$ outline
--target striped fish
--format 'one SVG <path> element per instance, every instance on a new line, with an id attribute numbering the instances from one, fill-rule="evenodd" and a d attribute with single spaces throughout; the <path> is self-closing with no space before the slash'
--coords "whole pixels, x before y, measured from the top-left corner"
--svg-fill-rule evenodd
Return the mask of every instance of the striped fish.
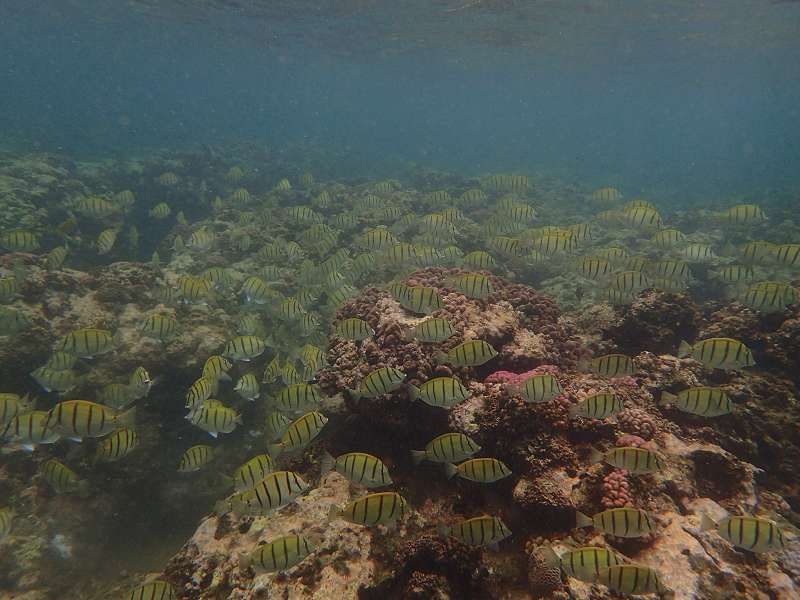
<path id="1" fill-rule="evenodd" d="M 69 400 L 60 402 L 48 412 L 46 427 L 55 429 L 63 436 L 72 439 L 94 438 L 101 437 L 123 427 L 132 427 L 135 423 L 136 408 L 132 408 L 126 412 L 122 413 L 100 404 L 84 400 Z"/>
<path id="2" fill-rule="evenodd" d="M 708 262 L 718 257 L 716 255 L 708 244 L 698 243 L 690 243 L 681 252 L 684 257 L 693 262 Z"/>
<path id="3" fill-rule="evenodd" d="M 281 368 L 280 375 L 281 381 L 286 385 L 305 383 L 306 379 L 299 373 L 293 361 L 287 360 Z"/>
<path id="4" fill-rule="evenodd" d="M 39 472 L 43 479 L 59 494 L 70 494 L 75 493 L 83 497 L 88 496 L 89 486 L 88 481 L 80 479 L 78 475 L 71 469 L 55 458 L 51 458 L 40 465 Z"/>
<path id="5" fill-rule="evenodd" d="M 684 261 L 667 259 L 665 260 L 653 262 L 648 265 L 648 272 L 654 275 L 669 278 L 683 280 L 688 280 L 691 276 L 691 272 L 688 264 Z"/>
<path id="6" fill-rule="evenodd" d="M 740 516 L 726 516 L 717 523 L 705 514 L 701 518 L 701 530 L 708 530 L 715 529 L 721 537 L 737 547 L 757 553 L 763 553 L 778 550 L 782 550 L 787 546 L 787 541 L 783 532 L 775 522 L 769 519 L 746 515 Z"/>
<path id="7" fill-rule="evenodd" d="M 709 338 L 690 345 L 684 341 L 679 345 L 678 358 L 690 357 L 708 368 L 727 370 L 737 369 L 756 365 L 751 352 L 742 342 L 728 338 Z"/>
<path id="8" fill-rule="evenodd" d="M 68 253 L 67 247 L 59 246 L 48 252 L 46 259 L 46 267 L 48 271 L 55 271 L 60 269 L 65 261 Z"/>
<path id="9" fill-rule="evenodd" d="M 118 207 L 103 198 L 95 196 L 78 199 L 74 207 L 76 211 L 90 217 L 98 218 L 107 216 L 117 211 Z"/>
<path id="10" fill-rule="evenodd" d="M 594 202 L 606 204 L 617 203 L 622 199 L 623 195 L 617 188 L 611 187 L 603 187 L 592 192 L 590 196 Z"/>
<path id="11" fill-rule="evenodd" d="M 481 483 L 491 483 L 512 475 L 511 470 L 502 462 L 493 458 L 471 458 L 457 465 L 451 464 L 445 464 L 445 472 L 447 477 L 451 478 L 456 475 L 468 480 Z"/>
<path id="12" fill-rule="evenodd" d="M 778 248 L 777 245 L 767 241 L 759 240 L 754 240 L 747 243 L 738 248 L 738 252 L 742 259 L 749 263 L 756 263 L 763 262 L 767 259 L 775 256 Z"/>
<path id="13" fill-rule="evenodd" d="M 473 546 L 493 546 L 512 535 L 511 531 L 500 518 L 486 515 L 460 521 L 450 527 L 439 527 L 439 534 L 445 537 L 451 537 L 462 543 Z"/>
<path id="14" fill-rule="evenodd" d="M 644 206 L 640 207 L 634 207 L 628 210 L 624 210 L 621 217 L 629 224 L 638 229 L 649 231 L 661 229 L 663 226 L 663 222 L 659 213 L 656 209 L 649 207 Z"/>
<path id="15" fill-rule="evenodd" d="M 467 273 L 450 278 L 446 283 L 451 286 L 459 292 L 469 298 L 485 300 L 493 293 L 494 289 L 492 284 L 488 277 L 479 273 Z"/>
<path id="16" fill-rule="evenodd" d="M 67 352 L 81 358 L 91 358 L 111 351 L 114 346 L 114 335 L 110 331 L 92 328 L 85 328 L 73 331 L 67 334 L 60 339 L 55 346 L 54 350 Z"/>
<path id="17" fill-rule="evenodd" d="M 651 286 L 649 278 L 641 271 L 630 270 L 616 273 L 611 277 L 610 282 L 611 287 L 620 291 L 628 293 L 637 293 Z"/>
<path id="18" fill-rule="evenodd" d="M 234 387 L 234 389 L 244 400 L 254 401 L 259 397 L 260 391 L 259 383 L 255 375 L 251 373 L 246 373 L 241 376 Z"/>
<path id="19" fill-rule="evenodd" d="M 113 383 L 105 386 L 99 391 L 96 397 L 98 402 L 117 410 L 122 410 L 135 401 L 135 391 L 129 384 Z"/>
<path id="20" fill-rule="evenodd" d="M 140 366 L 134 370 L 130 376 L 128 385 L 131 392 L 131 396 L 135 399 L 139 399 L 147 396 L 153 383 L 153 380 L 145 368 Z"/>
<path id="21" fill-rule="evenodd" d="M 280 358 L 276 355 L 265 367 L 262 377 L 262 383 L 268 383 L 266 384 L 275 383 L 280 378 L 281 374 Z"/>
<path id="22" fill-rule="evenodd" d="M 729 414 L 734 410 L 734 404 L 723 388 L 700 386 L 686 389 L 675 395 L 665 391 L 661 393 L 659 405 L 672 405 L 681 410 L 688 413 L 706 417 L 714 417 Z"/>
<path id="23" fill-rule="evenodd" d="M 549 547 L 542 548 L 540 551 L 547 566 L 561 568 L 565 574 L 585 582 L 594 582 L 602 570 L 625 563 L 625 559 L 611 550 L 601 547 L 586 546 L 567 551 L 559 556 Z"/>
<path id="24" fill-rule="evenodd" d="M 407 336 L 423 343 L 439 343 L 444 341 L 457 333 L 451 324 L 446 319 L 440 318 L 428 318 L 415 326 Z"/>
<path id="25" fill-rule="evenodd" d="M 275 297 L 276 292 L 269 287 L 268 284 L 258 277 L 252 275 L 244 281 L 240 289 L 239 294 L 244 297 L 247 303 L 264 304 Z"/>
<path id="26" fill-rule="evenodd" d="M 268 441 L 272 442 L 278 440 L 285 432 L 291 422 L 289 418 L 277 411 L 273 411 L 267 415 L 266 422 L 266 433 Z"/>
<path id="27" fill-rule="evenodd" d="M 410 384 L 408 385 L 409 395 L 412 400 L 420 399 L 429 405 L 435 407 L 450 408 L 466 400 L 470 395 L 469 390 L 460 383 L 457 379 L 450 377 L 437 377 L 427 381 L 419 388 Z"/>
<path id="28" fill-rule="evenodd" d="M 564 392 L 558 381 L 552 374 L 538 374 L 529 377 L 519 384 L 512 384 L 506 387 L 507 391 L 512 395 L 521 396 L 527 403 L 535 403 L 548 402 Z"/>
<path id="29" fill-rule="evenodd" d="M 228 407 L 207 401 L 194 407 L 186 417 L 192 424 L 205 431 L 215 438 L 221 433 L 232 433 L 238 424 L 242 424 L 242 418 L 240 414 Z"/>
<path id="30" fill-rule="evenodd" d="M 39 248 L 39 241 L 37 236 L 33 233 L 29 231 L 16 229 L 4 232 L 0 235 L 0 246 L 12 252 L 31 252 Z"/>
<path id="31" fill-rule="evenodd" d="M 750 282 L 756 277 L 752 267 L 747 265 L 732 264 L 715 271 L 715 275 L 722 281 L 726 283 L 733 283 Z"/>
<path id="32" fill-rule="evenodd" d="M 636 371 L 636 366 L 633 359 L 623 354 L 616 353 L 597 357 L 591 360 L 589 368 L 594 373 L 603 377 L 612 378 L 633 375 Z"/>
<path id="33" fill-rule="evenodd" d="M 111 228 L 103 231 L 99 234 L 96 243 L 99 255 L 104 255 L 111 251 L 115 244 L 118 232 L 116 229 Z"/>
<path id="34" fill-rule="evenodd" d="M 653 593 L 664 594 L 670 594 L 671 590 L 665 586 L 661 580 L 657 571 L 645 565 L 627 563 L 625 564 L 618 564 L 602 570 L 597 575 L 596 582 L 606 586 L 610 589 L 626 594 L 649 594 Z"/>
<path id="35" fill-rule="evenodd" d="M 407 503 L 401 495 L 395 492 L 379 492 L 364 496 L 349 503 L 339 511 L 335 506 L 331 508 L 330 518 L 342 518 L 352 523 L 369 526 L 393 522 L 402 517 L 408 509 Z"/>
<path id="36" fill-rule="evenodd" d="M 185 303 L 201 303 L 206 302 L 213 297 L 212 292 L 213 285 L 210 281 L 198 277 L 190 276 L 182 276 L 178 278 L 177 283 L 181 299 Z"/>
<path id="37" fill-rule="evenodd" d="M 260 545 L 249 553 L 241 555 L 239 564 L 241 569 L 253 568 L 257 573 L 268 573 L 287 570 L 301 562 L 315 550 L 314 545 L 301 535 L 288 535 Z"/>
<path id="38" fill-rule="evenodd" d="M 714 215 L 719 219 L 727 223 L 736 225 L 751 224 L 766 221 L 767 217 L 762 208 L 755 204 L 740 204 Z"/>
<path id="39" fill-rule="evenodd" d="M 588 256 L 576 259 L 572 264 L 577 273 L 586 278 L 596 281 L 604 278 L 611 274 L 613 269 L 609 261 L 603 258 Z"/>
<path id="40" fill-rule="evenodd" d="M 195 445 L 186 450 L 181 457 L 178 468 L 178 472 L 193 472 L 201 469 L 212 461 L 214 457 L 215 451 L 213 447 L 206 445 Z"/>
<path id="41" fill-rule="evenodd" d="M 267 516 L 292 502 L 306 491 L 310 486 L 299 474 L 289 471 L 276 471 L 269 474 L 252 488 L 235 494 L 217 504 L 215 511 L 219 514 L 231 512 L 238 516 Z"/>
<path id="42" fill-rule="evenodd" d="M 571 408 L 569 412 L 571 418 L 579 417 L 595 419 L 601 420 L 611 416 L 615 415 L 624 409 L 624 405 L 622 399 L 609 392 L 602 392 L 590 395 Z"/>
<path id="43" fill-rule="evenodd" d="M 798 294 L 794 287 L 786 283 L 765 281 L 756 283 L 750 286 L 743 292 L 739 298 L 742 304 L 765 313 L 778 312 L 784 309 L 790 305 L 798 302 Z"/>
<path id="44" fill-rule="evenodd" d="M 648 200 L 641 198 L 636 198 L 631 200 L 623 205 L 623 211 L 632 210 L 638 208 L 643 208 L 656 209 L 656 206 Z"/>
<path id="45" fill-rule="evenodd" d="M 266 344 L 264 340 L 252 335 L 240 336 L 235 337 L 228 342 L 223 352 L 223 356 L 235 360 L 247 362 L 261 355 L 266 350 Z"/>
<path id="46" fill-rule="evenodd" d="M 294 321 L 299 319 L 306 311 L 297 299 L 293 297 L 289 297 L 280 304 L 278 308 L 279 314 L 284 321 Z"/>
<path id="47" fill-rule="evenodd" d="M 312 441 L 317 437 L 325 425 L 328 421 L 328 417 L 317 411 L 311 411 L 291 422 L 277 443 L 269 445 L 268 450 L 271 457 L 275 458 L 283 452 L 289 452 L 303 449 L 309 446 Z"/>
<path id="48" fill-rule="evenodd" d="M 0 510 L 0 542 L 10 533 L 12 527 L 15 514 L 12 508 L 8 507 L 2 507 Z"/>
<path id="49" fill-rule="evenodd" d="M 171 338 L 176 334 L 178 327 L 178 322 L 174 317 L 160 314 L 154 314 L 145 318 L 139 326 L 139 330 L 143 332 L 144 335 L 165 341 Z"/>
<path id="50" fill-rule="evenodd" d="M 36 444 L 47 444 L 57 442 L 61 437 L 58 431 L 48 426 L 48 411 L 33 411 L 18 414 L 10 419 L 0 432 L 0 438 L 21 444 L 22 449 L 33 452 Z"/>
<path id="51" fill-rule="evenodd" d="M 274 471 L 275 465 L 271 457 L 266 454 L 260 454 L 247 461 L 236 469 L 230 479 L 238 493 L 247 490 L 252 489 L 269 474 Z"/>
<path id="52" fill-rule="evenodd" d="M 361 341 L 373 336 L 375 333 L 374 329 L 368 323 L 362 319 L 356 318 L 348 318 L 336 323 L 334 327 L 334 334 L 338 337 L 353 341 Z"/>
<path id="53" fill-rule="evenodd" d="M 377 228 L 366 231 L 361 237 L 359 241 L 362 246 L 370 250 L 382 250 L 398 243 L 397 238 L 388 230 L 384 228 Z"/>
<path id="54" fill-rule="evenodd" d="M 596 529 L 610 535 L 626 538 L 642 537 L 651 533 L 656 529 L 652 518 L 646 511 L 634 508 L 625 507 L 623 508 L 612 508 L 590 517 L 580 512 L 576 512 L 576 527 L 580 528 L 592 526 Z"/>
<path id="55" fill-rule="evenodd" d="M 403 307 L 412 312 L 426 314 L 442 308 L 443 304 L 441 296 L 436 288 L 421 286 L 409 286 L 407 293 L 399 302 Z"/>
<path id="56" fill-rule="evenodd" d="M 221 381 L 219 380 L 229 381 L 230 377 L 226 372 L 232 368 L 232 363 L 226 358 L 220 355 L 212 355 L 205 361 L 202 373 L 203 378 L 213 381 Z"/>
<path id="57" fill-rule="evenodd" d="M 31 408 L 27 399 L 23 399 L 19 395 L 11 393 L 0 393 L 0 428 L 5 427 L 14 417 L 27 411 Z"/>
<path id="58" fill-rule="evenodd" d="M 370 398 L 375 398 L 393 392 L 401 386 L 406 376 L 401 370 L 390 367 L 381 367 L 371 372 L 361 380 L 357 390 L 348 390 L 350 394 L 355 400 L 363 397 Z"/>
<path id="59" fill-rule="evenodd" d="M 177 595 L 173 587 L 168 582 L 162 581 L 152 581 L 132 589 L 124 596 L 123 600 L 177 600 Z"/>
<path id="60" fill-rule="evenodd" d="M 190 387 L 185 397 L 185 408 L 194 408 L 200 405 L 211 397 L 218 390 L 218 380 L 203 376 L 197 379 Z"/>
<path id="61" fill-rule="evenodd" d="M 54 391 L 63 394 L 70 391 L 75 388 L 83 382 L 83 378 L 70 370 L 58 370 L 43 366 L 29 373 L 46 391 L 50 392 Z"/>
<path id="62" fill-rule="evenodd" d="M 96 461 L 112 462 L 120 459 L 126 456 L 136 448 L 139 444 L 139 438 L 136 432 L 127 428 L 123 428 L 112 433 L 107 437 L 100 441 L 96 449 L 95 458 Z"/>
<path id="63" fill-rule="evenodd" d="M 285 412 L 297 412 L 311 410 L 319 407 L 321 399 L 321 394 L 318 386 L 312 384 L 302 383 L 288 385 L 280 390 L 276 398 L 275 403 L 278 409 Z"/>
<path id="64" fill-rule="evenodd" d="M 469 340 L 458 345 L 452 348 L 446 353 L 440 353 L 436 356 L 439 363 L 447 363 L 459 367 L 481 366 L 498 355 L 497 351 L 488 343 L 482 340 Z"/>
<path id="65" fill-rule="evenodd" d="M 644 474 L 653 473 L 664 469 L 664 464 L 663 459 L 656 453 L 650 450 L 644 448 L 630 447 L 615 447 L 603 453 L 593 448 L 590 458 L 591 463 L 603 462 L 620 469 L 624 469 L 630 473 L 635 474 Z"/>
<path id="66" fill-rule="evenodd" d="M 686 235 L 677 229 L 662 229 L 652 236 L 651 241 L 656 247 L 663 249 L 668 249 L 685 242 L 686 240 Z"/>
<path id="67" fill-rule="evenodd" d="M 418 464 L 424 460 L 442 463 L 456 463 L 468 459 L 482 448 L 470 438 L 462 433 L 447 433 L 437 437 L 427 444 L 424 450 L 412 450 L 411 453 L 413 464 Z"/>
<path id="68" fill-rule="evenodd" d="M 497 264 L 493 257 L 487 252 L 479 250 L 468 253 L 462 257 L 463 264 L 471 268 L 481 270 L 487 270 L 497 266 Z"/>
<path id="69" fill-rule="evenodd" d="M 785 265 L 792 266 L 800 265 L 800 244 L 783 244 L 773 248 L 772 253 L 775 260 Z"/>
<path id="70" fill-rule="evenodd" d="M 387 467 L 378 457 L 362 452 L 350 452 L 336 457 L 333 464 L 334 469 L 353 483 L 370 488 L 383 487 L 393 483 Z"/>
<path id="71" fill-rule="evenodd" d="M 148 211 L 148 215 L 153 218 L 160 220 L 168 217 L 171 213 L 171 209 L 169 205 L 165 202 L 161 202 L 152 208 Z"/>

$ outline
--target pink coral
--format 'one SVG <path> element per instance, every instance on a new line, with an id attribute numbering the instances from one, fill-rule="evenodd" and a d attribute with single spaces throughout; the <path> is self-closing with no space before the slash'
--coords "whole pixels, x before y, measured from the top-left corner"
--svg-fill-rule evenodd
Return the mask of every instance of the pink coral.
<path id="1" fill-rule="evenodd" d="M 618 414 L 618 422 L 621 429 L 627 433 L 633 434 L 646 440 L 652 439 L 658 431 L 658 425 L 654 417 L 644 410 L 639 408 L 629 408 Z"/>
<path id="2" fill-rule="evenodd" d="M 504 370 L 499 370 L 486 377 L 484 383 L 510 383 L 514 384 L 522 382 L 534 375 L 549 374 L 555 375 L 559 373 L 559 368 L 554 365 L 542 365 L 522 373 L 516 373 Z"/>
<path id="3" fill-rule="evenodd" d="M 618 508 L 633 505 L 633 498 L 631 494 L 630 485 L 625 471 L 621 469 L 615 469 L 603 478 L 601 503 L 604 508 Z"/>

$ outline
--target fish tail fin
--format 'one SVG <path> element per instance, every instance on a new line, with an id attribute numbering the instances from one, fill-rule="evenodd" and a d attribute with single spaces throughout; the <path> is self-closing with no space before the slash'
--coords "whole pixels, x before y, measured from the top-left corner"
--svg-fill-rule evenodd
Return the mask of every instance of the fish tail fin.
<path id="1" fill-rule="evenodd" d="M 658 404 L 660 406 L 662 406 L 674 404 L 677 399 L 677 396 L 671 393 L 666 391 L 662 391 Z"/>
<path id="2" fill-rule="evenodd" d="M 325 451 L 321 458 L 320 467 L 320 475 L 323 476 L 333 470 L 335 463 L 335 459 L 329 452 Z"/>
<path id="3" fill-rule="evenodd" d="M 250 569 L 252 562 L 250 554 L 246 552 L 241 552 L 239 555 L 239 567 L 240 571 L 244 571 Z"/>
<path id="4" fill-rule="evenodd" d="M 136 406 L 133 407 L 122 413 L 118 415 L 116 420 L 117 424 L 122 426 L 131 428 L 135 426 L 136 420 Z"/>
<path id="5" fill-rule="evenodd" d="M 512 396 L 519 396 L 521 391 L 521 386 L 517 383 L 507 383 L 504 385 L 504 389 L 507 395 Z"/>
<path id="6" fill-rule="evenodd" d="M 717 523 L 706 514 L 704 512 L 701 517 L 700 528 L 702 531 L 706 531 L 714 529 L 717 527 Z"/>
<path id="7" fill-rule="evenodd" d="M 545 545 L 536 549 L 536 551 L 545 566 L 551 568 L 556 568 L 560 567 L 561 559 L 551 546 Z"/>
<path id="8" fill-rule="evenodd" d="M 214 511 L 218 517 L 220 517 L 233 511 L 232 510 L 230 503 L 227 499 L 222 499 L 215 503 L 214 507 Z"/>
<path id="9" fill-rule="evenodd" d="M 348 388 L 347 391 L 350 397 L 354 400 L 358 400 L 362 397 L 361 393 L 357 390 Z"/>
<path id="10" fill-rule="evenodd" d="M 587 515 L 579 511 L 576 511 L 576 528 L 588 527 L 593 525 L 593 519 Z"/>
<path id="11" fill-rule="evenodd" d="M 327 516 L 328 522 L 336 520 L 340 516 L 341 510 L 336 504 L 330 506 Z"/>
<path id="12" fill-rule="evenodd" d="M 443 352 L 439 351 L 441 352 L 437 352 L 434 356 L 434 360 L 436 364 L 441 364 L 446 363 L 447 359 L 447 354 Z"/>
<path id="13" fill-rule="evenodd" d="M 692 351 L 692 347 L 689 343 L 685 341 L 681 341 L 680 346 L 679 344 L 678 355 L 677 353 L 678 358 L 684 358 L 690 355 Z"/>
<path id="14" fill-rule="evenodd" d="M 420 395 L 420 389 L 412 384 L 408 383 L 407 387 L 409 398 L 413 401 L 419 399 Z"/>
<path id="15" fill-rule="evenodd" d="M 437 533 L 440 537 L 445 538 L 449 537 L 450 531 L 450 527 L 442 523 L 440 523 L 437 527 Z"/>
<path id="16" fill-rule="evenodd" d="M 577 404 L 571 406 L 568 412 L 570 419 L 575 419 L 578 415 L 579 407 Z"/>
<path id="17" fill-rule="evenodd" d="M 581 356 L 577 364 L 577 368 L 579 372 L 585 373 L 590 371 L 591 360 L 589 356 L 583 355 L 585 356 Z"/>
<path id="18" fill-rule="evenodd" d="M 283 449 L 283 446 L 281 442 L 273 444 L 269 444 L 267 451 L 270 458 L 275 459 L 280 455 Z"/>
<path id="19" fill-rule="evenodd" d="M 419 465 L 424 459 L 427 453 L 423 450 L 412 450 L 410 454 L 411 454 L 411 458 L 414 465 Z"/>
<path id="20" fill-rule="evenodd" d="M 229 476 L 229 475 L 223 473 L 219 473 L 219 477 L 220 479 L 226 487 L 234 487 L 234 478 Z"/>
<path id="21" fill-rule="evenodd" d="M 590 451 L 589 460 L 590 463 L 594 464 L 602 462 L 604 459 L 604 455 L 601 451 L 594 447 L 592 447 Z"/>
<path id="22" fill-rule="evenodd" d="M 451 463 L 445 463 L 444 468 L 445 474 L 448 479 L 451 479 L 457 472 L 457 466 Z"/>

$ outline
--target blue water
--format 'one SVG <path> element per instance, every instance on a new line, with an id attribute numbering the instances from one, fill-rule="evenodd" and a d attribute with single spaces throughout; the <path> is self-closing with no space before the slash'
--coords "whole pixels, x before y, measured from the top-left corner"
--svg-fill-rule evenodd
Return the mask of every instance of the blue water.
<path id="1" fill-rule="evenodd" d="M 687 195 L 758 194 L 765 189 L 795 189 L 800 173 L 800 2 L 711 2 L 698 9 L 695 2 L 563 2 L 555 3 L 450 1 L 397 3 L 299 2 L 117 2 L 5 0 L 0 7 L 3 29 L 0 57 L 0 129 L 19 143 L 78 156 L 114 156 L 149 149 L 224 143 L 244 138 L 277 147 L 299 142 L 330 147 L 348 158 L 353 174 L 369 175 L 396 172 L 412 163 L 476 173 L 498 170 L 563 169 L 589 185 L 616 184 L 630 192 L 650 193 L 679 201 Z"/>

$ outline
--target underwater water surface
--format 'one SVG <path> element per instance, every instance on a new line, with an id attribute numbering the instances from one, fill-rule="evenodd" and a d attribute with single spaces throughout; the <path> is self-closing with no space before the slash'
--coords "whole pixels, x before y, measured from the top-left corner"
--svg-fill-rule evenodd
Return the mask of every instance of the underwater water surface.
<path id="1" fill-rule="evenodd" d="M 568 598 L 787 599 L 800 597 L 798 383 L 800 340 L 800 2 L 775 0 L 704 1 L 328 0 L 47 0 L 36 2 L 0 2 L 0 514 L 0 600 L 86 599 L 399 598 Z"/>

